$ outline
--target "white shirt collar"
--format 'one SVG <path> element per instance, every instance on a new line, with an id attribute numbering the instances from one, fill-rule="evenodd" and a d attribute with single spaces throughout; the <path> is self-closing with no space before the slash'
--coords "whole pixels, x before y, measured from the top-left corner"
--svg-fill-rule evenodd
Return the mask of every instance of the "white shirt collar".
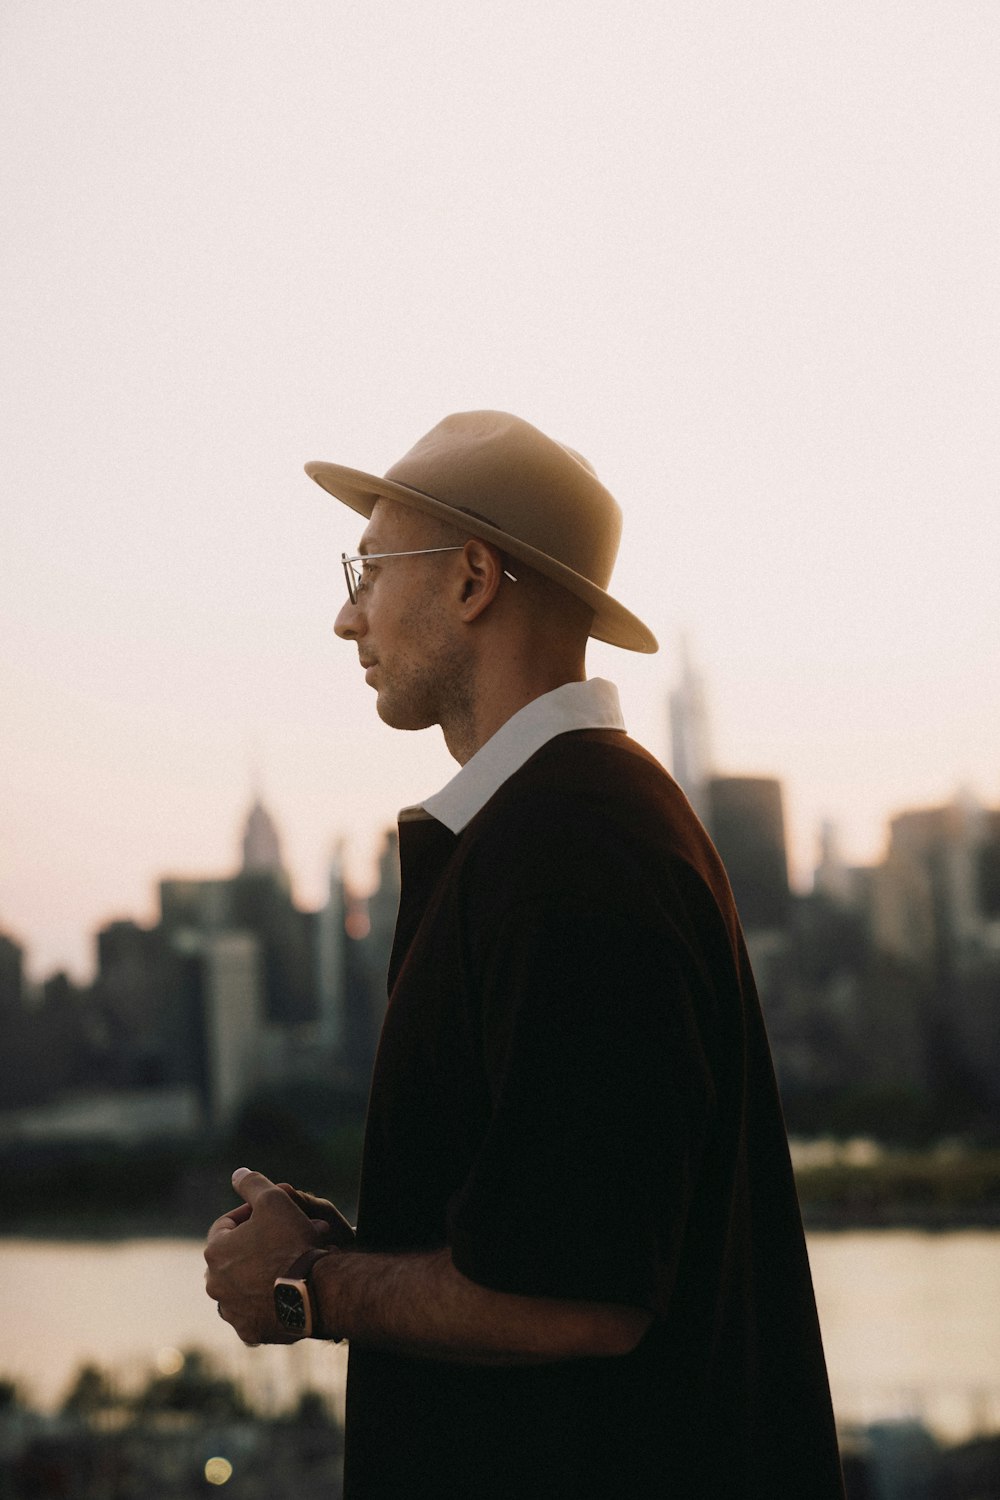
<path id="1" fill-rule="evenodd" d="M 552 738 L 569 731 L 587 729 L 625 730 L 616 686 L 605 679 L 592 679 L 582 682 L 569 682 L 535 699 L 508 719 L 440 791 L 426 799 L 418 808 L 404 809 L 400 816 L 403 820 L 427 813 L 458 835 L 508 778 Z"/>

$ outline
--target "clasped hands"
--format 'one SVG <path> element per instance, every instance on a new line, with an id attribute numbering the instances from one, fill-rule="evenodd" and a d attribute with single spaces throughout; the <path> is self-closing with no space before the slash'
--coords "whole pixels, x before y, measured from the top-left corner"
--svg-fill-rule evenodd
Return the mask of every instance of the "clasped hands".
<path id="1" fill-rule="evenodd" d="M 295 1343 L 295 1336 L 282 1329 L 276 1317 L 273 1296 L 273 1279 L 284 1274 L 304 1251 L 314 1246 L 344 1250 L 353 1248 L 354 1236 L 349 1224 L 330 1201 L 293 1188 L 288 1184 L 275 1184 L 261 1174 L 241 1167 L 233 1175 L 233 1187 L 245 1202 L 215 1220 L 209 1231 L 204 1254 L 207 1266 L 206 1292 L 217 1304 L 221 1317 L 231 1324 L 244 1344 Z"/>

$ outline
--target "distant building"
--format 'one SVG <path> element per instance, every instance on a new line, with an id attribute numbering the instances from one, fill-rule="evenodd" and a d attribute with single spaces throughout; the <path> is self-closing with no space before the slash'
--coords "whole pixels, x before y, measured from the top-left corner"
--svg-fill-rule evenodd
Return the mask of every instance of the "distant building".
<path id="1" fill-rule="evenodd" d="M 781 785 L 776 779 L 758 777 L 714 776 L 708 779 L 705 795 L 707 827 L 728 871 L 742 925 L 748 932 L 782 930 L 789 924 L 790 896 Z"/>
<path id="2" fill-rule="evenodd" d="M 994 948 L 1000 931 L 992 930 L 1000 918 L 992 916 L 993 894 L 990 873 L 1000 857 L 992 816 L 965 796 L 947 805 L 902 812 L 891 820 L 886 856 L 878 872 L 875 914 L 875 937 L 883 950 L 950 970 Z"/>
<path id="3" fill-rule="evenodd" d="M 161 927 L 168 938 L 183 932 L 209 933 L 236 931 L 251 933 L 257 940 L 266 1019 L 273 1023 L 291 1025 L 314 1021 L 318 1015 L 316 935 L 314 914 L 299 911 L 294 905 L 284 870 L 257 869 L 244 871 L 228 879 L 167 879 L 160 882 Z"/>
<path id="4" fill-rule="evenodd" d="M 380 993 L 376 1020 L 380 1029 L 387 1002 L 386 981 L 400 899 L 400 862 L 398 833 L 396 828 L 386 829 L 378 863 L 378 885 L 369 902 L 370 934 L 369 966 Z"/>
<path id="5" fill-rule="evenodd" d="M 20 1010 L 23 998 L 23 951 L 20 945 L 8 935 L 0 933 L 0 1013 L 10 1010 Z"/>
<path id="6" fill-rule="evenodd" d="M 156 1086 L 167 1082 L 168 1039 L 171 1027 L 160 931 L 126 919 L 107 924 L 97 934 L 97 975 L 92 991 L 92 1002 L 101 1008 L 119 1042 L 119 1082 L 124 1086 Z"/>
<path id="7" fill-rule="evenodd" d="M 357 905 L 352 903 L 347 914 L 347 944 L 345 954 L 345 977 L 343 1058 L 355 1080 L 369 1079 L 387 1004 L 387 977 L 400 893 L 398 834 L 395 829 L 387 830 L 378 865 L 378 885 L 367 903 L 367 920 L 362 922 Z"/>
<path id="8" fill-rule="evenodd" d="M 1000 915 L 996 882 L 1000 867 L 1000 813 L 985 810 L 966 794 L 947 805 L 903 812 L 891 820 L 886 858 L 875 872 L 873 888 L 873 933 L 878 948 L 928 975 L 930 1000 L 924 1023 L 937 1087 L 976 1091 L 1000 1100 L 1000 1078 L 994 1061 L 1000 1053 Z"/>
<path id="9" fill-rule="evenodd" d="M 686 637 L 681 637 L 679 648 L 681 671 L 680 681 L 669 695 L 668 708 L 673 776 L 704 823 L 707 817 L 706 787 L 713 770 L 709 719 L 706 694 L 703 679 L 693 665 Z"/>
<path id="10" fill-rule="evenodd" d="M 979 842 L 976 852 L 976 880 L 980 913 L 984 922 L 988 923 L 995 933 L 1000 930 L 1000 810 L 985 811 L 982 819 Z"/>
<path id="11" fill-rule="evenodd" d="M 217 878 L 165 877 L 159 883 L 160 926 L 169 936 L 180 930 L 189 929 L 200 931 L 219 929 L 231 924 L 232 906 L 230 896 L 231 878 Z"/>
<path id="12" fill-rule="evenodd" d="M 26 1005 L 22 948 L 12 937 L 0 933 L 0 1023 L 2 1027 L 2 1043 L 0 1047 L 0 1107 L 7 1109 L 35 1103 L 45 1096 L 45 1044 L 48 1039 L 44 1034 L 42 1018 Z"/>
<path id="13" fill-rule="evenodd" d="M 346 996 L 347 898 L 344 882 L 342 845 L 338 845 L 330 864 L 327 883 L 327 903 L 317 915 L 317 977 L 318 999 L 317 1041 L 320 1046 L 334 1052 L 343 1046 L 346 1033 Z"/>
<path id="14" fill-rule="evenodd" d="M 261 1044 L 264 1020 L 259 943 L 249 932 L 227 932 L 206 936 L 200 951 L 203 1014 L 205 1019 L 208 1067 L 207 1071 L 209 1116 L 215 1126 L 226 1126 L 257 1084 L 260 1072 Z"/>
<path id="15" fill-rule="evenodd" d="M 238 873 L 228 877 L 163 879 L 159 884 L 160 916 L 157 937 L 162 950 L 165 992 L 170 996 L 166 1077 L 192 1082 L 199 1091 L 210 1123 L 222 1125 L 259 1083 L 283 1083 L 285 1060 L 300 1057 L 301 1048 L 290 1033 L 308 1027 L 313 1050 L 324 1043 L 317 1030 L 323 1019 L 320 1003 L 323 979 L 319 954 L 321 927 L 319 915 L 295 907 L 275 822 L 257 797 L 249 810 L 242 842 L 242 862 Z M 334 998 L 327 994 L 327 1020 Z"/>
<path id="16" fill-rule="evenodd" d="M 819 838 L 819 858 L 814 874 L 814 891 L 836 905 L 852 906 L 856 899 L 856 889 L 851 870 L 842 857 L 838 842 L 837 829 L 831 821 L 826 820 L 820 825 Z"/>
<path id="17" fill-rule="evenodd" d="M 284 871 L 279 835 L 273 819 L 257 796 L 248 813 L 242 841 L 242 869 L 244 873 L 265 871 L 277 874 Z"/>

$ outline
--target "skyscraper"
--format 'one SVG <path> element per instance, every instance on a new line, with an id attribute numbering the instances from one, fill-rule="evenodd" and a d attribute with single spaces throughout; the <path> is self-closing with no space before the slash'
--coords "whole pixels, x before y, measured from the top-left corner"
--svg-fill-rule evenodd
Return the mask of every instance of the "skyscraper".
<path id="1" fill-rule="evenodd" d="M 274 821 L 257 795 L 247 816 L 242 843 L 242 873 L 249 873 L 265 871 L 275 873 L 284 871 L 279 835 Z"/>
<path id="2" fill-rule="evenodd" d="M 707 826 L 728 872 L 742 923 L 747 930 L 775 930 L 787 926 L 790 902 L 781 784 L 773 778 L 741 777 L 710 777 L 706 790 Z"/>
<path id="3" fill-rule="evenodd" d="M 852 899 L 852 882 L 851 873 L 840 852 L 836 825 L 830 820 L 823 820 L 819 832 L 819 860 L 814 871 L 814 891 L 839 906 L 850 906 Z"/>
<path id="4" fill-rule="evenodd" d="M 328 875 L 328 900 L 317 916 L 318 1025 L 317 1035 L 320 1045 L 329 1049 L 342 1048 L 346 1033 L 347 977 L 347 936 L 345 928 L 347 909 L 343 865 L 343 845 L 341 841 L 333 852 Z"/>
<path id="5" fill-rule="evenodd" d="M 705 795 L 706 786 L 713 769 L 708 711 L 703 679 L 693 665 L 687 639 L 683 634 L 679 640 L 680 681 L 669 694 L 668 707 L 673 775 L 704 822 L 707 811 Z"/>
<path id="6" fill-rule="evenodd" d="M 23 977 L 23 949 L 12 937 L 0 932 L 0 1012 L 19 1010 L 22 1002 L 24 982 Z"/>

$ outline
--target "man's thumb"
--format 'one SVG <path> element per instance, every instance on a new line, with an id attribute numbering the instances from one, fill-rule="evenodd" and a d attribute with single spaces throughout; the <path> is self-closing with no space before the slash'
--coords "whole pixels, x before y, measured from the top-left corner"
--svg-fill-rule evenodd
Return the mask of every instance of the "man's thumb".
<path id="1" fill-rule="evenodd" d="M 232 1175 L 232 1185 L 244 1200 L 252 1206 L 263 1192 L 274 1187 L 273 1183 L 262 1174 L 245 1167 L 241 1167 L 236 1169 Z"/>

